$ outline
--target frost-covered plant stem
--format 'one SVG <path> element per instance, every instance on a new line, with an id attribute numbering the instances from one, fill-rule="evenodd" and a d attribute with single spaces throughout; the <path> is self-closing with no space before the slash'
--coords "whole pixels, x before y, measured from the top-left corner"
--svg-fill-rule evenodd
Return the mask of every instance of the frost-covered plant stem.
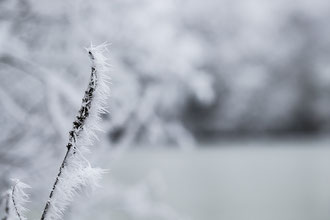
<path id="1" fill-rule="evenodd" d="M 93 93 L 95 90 L 97 83 L 97 77 L 95 67 L 92 67 L 91 73 L 91 77 L 90 82 L 84 96 L 82 105 L 79 111 L 79 115 L 77 116 L 75 121 L 73 122 L 73 126 L 74 125 L 72 129 L 69 133 L 69 141 L 66 147 L 67 147 L 67 151 L 63 161 L 60 168 L 51 192 L 49 198 L 47 202 L 41 218 L 43 220 L 45 219 L 50 205 L 51 200 L 55 192 L 60 178 L 63 170 L 67 164 L 68 157 L 71 153 L 74 154 L 76 153 L 76 145 L 75 147 L 76 140 L 85 123 L 86 118 L 88 117 L 93 97 Z M 92 53 L 89 51 L 90 56 L 92 60 L 94 59 Z"/>
<path id="2" fill-rule="evenodd" d="M 54 184 L 53 183 L 53 187 L 49 196 L 49 198 L 44 209 L 41 219 L 44 220 L 46 217 L 46 215 L 49 209 L 50 203 L 56 189 L 59 179 L 60 178 L 62 173 L 62 169 L 64 169 L 66 162 L 67 159 L 71 149 L 70 148 L 72 147 L 68 147 L 68 149 L 65 156 L 60 168 Z"/>
<path id="3" fill-rule="evenodd" d="M 13 180 L 15 183 L 11 191 L 11 199 L 13 206 L 15 212 L 19 220 L 26 220 L 26 219 L 23 212 L 27 210 L 24 208 L 24 204 L 28 201 L 28 196 L 24 191 L 24 189 L 29 188 L 31 187 L 29 186 L 24 183 L 23 183 L 18 180 Z"/>
<path id="4" fill-rule="evenodd" d="M 5 193 L 1 199 L 1 203 L 5 201 L 4 216 L 1 220 L 7 220 L 10 214 L 10 193 L 9 191 Z"/>
<path id="5" fill-rule="evenodd" d="M 106 59 L 102 53 L 105 49 L 104 45 L 96 47 L 91 47 L 88 51 L 92 63 L 91 70 L 91 77 L 86 91 L 82 100 L 82 105 L 74 122 L 72 130 L 69 133 L 69 139 L 66 153 L 58 173 L 42 215 L 41 220 L 51 220 L 60 219 L 66 207 L 78 190 L 90 185 L 95 184 L 100 175 L 103 170 L 92 168 L 87 160 L 84 156 L 83 152 L 86 145 L 91 145 L 91 139 L 96 137 L 94 133 L 98 128 L 99 114 L 105 111 L 104 107 L 105 103 L 105 99 L 108 95 L 107 78 L 108 80 Z"/>
<path id="6" fill-rule="evenodd" d="M 30 187 L 24 183 L 19 181 L 19 180 L 14 179 L 14 184 L 11 189 L 6 191 L 6 192 L 2 197 L 0 202 L 0 206 L 3 202 L 5 204 L 4 208 L 4 212 L 2 217 L 1 220 L 11 220 L 13 219 L 26 220 L 24 213 L 27 210 L 24 208 L 24 204 L 28 201 L 28 195 L 23 190 Z M 2 214 L 1 211 L 0 214 Z"/>
<path id="7" fill-rule="evenodd" d="M 15 197 L 16 185 L 17 187 L 18 181 L 12 188 L 11 198 L 13 203 L 14 208 L 18 218 L 21 220 L 22 220 L 22 218 L 20 212 L 19 212 Z"/>

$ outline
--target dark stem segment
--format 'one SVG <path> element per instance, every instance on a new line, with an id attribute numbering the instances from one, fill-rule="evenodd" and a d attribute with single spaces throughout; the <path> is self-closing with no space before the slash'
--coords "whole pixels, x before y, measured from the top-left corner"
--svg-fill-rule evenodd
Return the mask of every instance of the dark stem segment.
<path id="1" fill-rule="evenodd" d="M 90 113 L 91 103 L 92 105 L 93 95 L 95 90 L 97 86 L 97 72 L 94 63 L 94 56 L 90 50 L 89 55 L 92 62 L 90 82 L 82 100 L 82 105 L 79 111 L 75 121 L 73 123 L 73 127 L 69 134 L 69 141 L 67 145 L 67 151 L 65 156 L 61 165 L 55 181 L 52 188 L 49 198 L 46 204 L 42 215 L 41 220 L 45 220 L 47 216 L 48 211 L 49 211 L 53 196 L 56 192 L 57 187 L 59 183 L 63 170 L 67 165 L 70 154 L 72 157 L 76 152 L 76 146 L 77 138 L 79 137 L 80 133 L 83 129 L 84 124 Z"/>
<path id="2" fill-rule="evenodd" d="M 13 204 L 14 208 L 18 218 L 21 220 L 22 220 L 21 215 L 19 212 L 19 210 L 18 210 L 15 198 L 15 193 L 16 187 L 18 183 L 17 183 L 13 186 L 12 190 L 12 194 L 11 197 Z"/>
<path id="3" fill-rule="evenodd" d="M 6 200 L 5 211 L 5 216 L 0 220 L 7 220 L 9 216 L 10 212 L 10 203 L 9 205 L 10 199 L 10 193 L 6 193 L 6 194 L 3 199 L 4 200 Z"/>

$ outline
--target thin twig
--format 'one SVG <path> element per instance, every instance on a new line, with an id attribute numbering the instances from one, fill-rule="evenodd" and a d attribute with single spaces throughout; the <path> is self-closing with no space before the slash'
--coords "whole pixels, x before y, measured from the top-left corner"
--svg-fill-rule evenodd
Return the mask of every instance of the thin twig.
<path id="1" fill-rule="evenodd" d="M 16 182 L 16 183 L 12 188 L 11 198 L 13 203 L 14 208 L 18 218 L 21 220 L 22 220 L 21 215 L 19 212 L 19 210 L 18 210 L 15 198 L 15 193 L 16 187 L 19 182 Z"/>
<path id="2" fill-rule="evenodd" d="M 73 123 L 73 127 L 69 134 L 69 141 L 67 145 L 67 151 L 59 170 L 59 172 L 54 183 L 50 194 L 42 215 L 41 220 L 45 220 L 47 216 L 48 211 L 49 211 L 53 196 L 56 192 L 57 186 L 59 183 L 63 170 L 67 165 L 69 155 L 74 155 L 76 152 L 76 142 L 79 135 L 82 130 L 86 120 L 90 114 L 90 110 L 93 98 L 93 95 L 97 85 L 97 72 L 94 63 L 94 56 L 90 50 L 89 55 L 93 63 L 91 69 L 91 75 L 89 84 L 84 96 L 82 100 L 82 105 L 79 111 L 78 115 Z"/>

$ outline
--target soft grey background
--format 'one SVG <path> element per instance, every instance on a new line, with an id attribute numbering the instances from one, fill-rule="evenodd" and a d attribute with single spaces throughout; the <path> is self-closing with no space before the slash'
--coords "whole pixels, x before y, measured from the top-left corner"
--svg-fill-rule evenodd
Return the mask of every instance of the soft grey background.
<path id="1" fill-rule="evenodd" d="M 79 198 L 69 209 L 65 219 L 149 219 L 242 220 L 253 219 L 322 220 L 329 219 L 330 195 L 329 185 L 330 131 L 330 2 L 324 0 L 306 1 L 283 0 L 273 1 L 251 0 L 165 0 L 93 0 L 52 1 L 34 0 L 0 0 L 0 192 L 10 186 L 10 178 L 19 178 L 31 185 L 31 216 L 38 218 L 64 153 L 67 134 L 80 103 L 89 75 L 89 62 L 84 47 L 108 42 L 112 81 L 109 103 L 110 113 L 103 116 L 102 128 L 106 131 L 100 137 L 100 141 L 92 150 L 91 159 L 95 165 L 109 169 L 101 188 L 88 197 Z"/>

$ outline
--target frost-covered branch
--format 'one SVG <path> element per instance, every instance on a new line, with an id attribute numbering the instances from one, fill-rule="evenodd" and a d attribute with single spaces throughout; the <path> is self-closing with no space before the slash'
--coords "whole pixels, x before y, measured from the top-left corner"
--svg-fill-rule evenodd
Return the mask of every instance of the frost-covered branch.
<path id="1" fill-rule="evenodd" d="M 28 196 L 24 191 L 24 189 L 29 188 L 30 188 L 29 186 L 24 183 L 23 183 L 18 180 L 14 180 L 15 182 L 14 186 L 12 187 L 11 194 L 11 198 L 14 210 L 19 220 L 26 220 L 26 218 L 23 214 L 26 209 L 25 210 L 24 205 L 28 200 Z"/>
<path id="2" fill-rule="evenodd" d="M 91 74 L 88 86 L 82 101 L 82 105 L 74 122 L 72 130 L 69 133 L 69 140 L 67 146 L 67 151 L 52 189 L 42 215 L 41 220 L 50 220 L 61 219 L 62 216 L 66 208 L 76 194 L 87 187 L 91 187 L 98 184 L 97 183 L 99 179 L 103 169 L 92 168 L 90 164 L 84 155 L 86 152 L 88 144 L 89 146 L 96 137 L 95 131 L 99 130 L 100 113 L 104 113 L 106 111 L 105 106 L 109 91 L 108 84 L 109 80 L 108 71 L 108 66 L 104 52 L 106 48 L 105 44 L 97 47 L 92 46 L 88 49 L 88 53 L 91 60 Z"/>
<path id="3" fill-rule="evenodd" d="M 27 210 L 23 207 L 28 200 L 28 196 L 24 191 L 24 189 L 29 188 L 30 188 L 28 185 L 18 180 L 13 180 L 14 184 L 11 189 L 6 191 L 3 195 L 0 200 L 0 205 L 4 204 L 3 210 L 4 210 L 2 217 L 1 215 L 1 220 L 11 220 L 13 219 L 26 220 L 24 213 Z"/>

